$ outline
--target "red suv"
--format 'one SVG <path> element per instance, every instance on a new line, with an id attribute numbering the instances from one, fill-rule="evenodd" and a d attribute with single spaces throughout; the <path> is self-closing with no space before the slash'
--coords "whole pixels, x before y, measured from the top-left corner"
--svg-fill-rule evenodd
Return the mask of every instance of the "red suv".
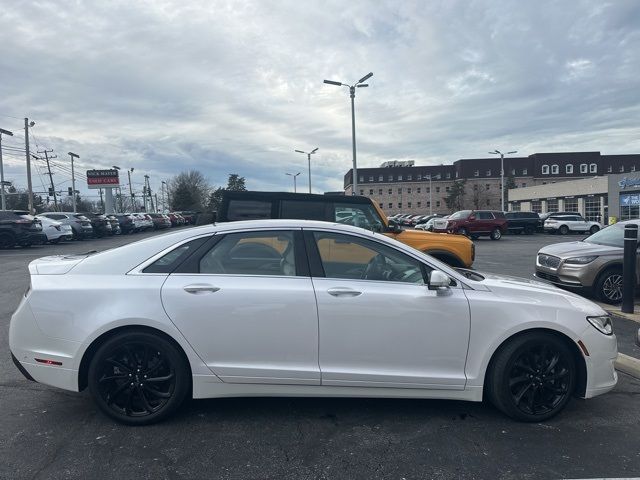
<path id="1" fill-rule="evenodd" d="M 475 239 L 483 235 L 487 235 L 493 240 L 499 240 L 507 231 L 507 220 L 503 212 L 499 211 L 479 210 L 463 210 L 455 213 L 448 218 L 446 229 L 447 233 L 456 233 L 465 235 Z"/>

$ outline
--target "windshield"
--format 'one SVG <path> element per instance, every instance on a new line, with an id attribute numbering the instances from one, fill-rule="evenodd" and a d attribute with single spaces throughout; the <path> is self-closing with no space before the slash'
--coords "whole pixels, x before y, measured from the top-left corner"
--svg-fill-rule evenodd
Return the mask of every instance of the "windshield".
<path id="1" fill-rule="evenodd" d="M 624 242 L 624 224 L 615 224 L 601 230 L 586 238 L 584 242 L 592 244 L 610 246 L 623 248 Z"/>
<path id="2" fill-rule="evenodd" d="M 467 210 L 462 210 L 464 211 L 460 211 L 456 212 L 449 217 L 449 219 L 454 219 L 467 218 L 471 213 L 471 211 Z"/>

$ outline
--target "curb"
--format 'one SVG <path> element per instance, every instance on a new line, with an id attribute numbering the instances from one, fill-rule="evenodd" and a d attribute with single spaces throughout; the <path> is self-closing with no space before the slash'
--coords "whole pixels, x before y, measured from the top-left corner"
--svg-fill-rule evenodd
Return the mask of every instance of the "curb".
<path id="1" fill-rule="evenodd" d="M 619 353 L 617 358 L 614 363 L 616 370 L 618 370 L 634 377 L 640 379 L 640 359 L 635 358 L 621 353 Z"/>

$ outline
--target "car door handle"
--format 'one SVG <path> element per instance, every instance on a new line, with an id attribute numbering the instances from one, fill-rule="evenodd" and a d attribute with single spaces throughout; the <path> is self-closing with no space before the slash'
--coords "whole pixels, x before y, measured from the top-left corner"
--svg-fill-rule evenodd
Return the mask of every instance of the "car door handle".
<path id="1" fill-rule="evenodd" d="M 188 285 L 183 287 L 183 290 L 187 292 L 192 294 L 205 293 L 207 292 L 212 293 L 217 292 L 221 288 L 210 285 L 202 284 L 195 284 L 193 285 Z"/>
<path id="2" fill-rule="evenodd" d="M 327 290 L 327 294 L 328 293 L 333 296 L 337 297 L 342 296 L 349 296 L 353 297 L 358 296 L 362 294 L 362 292 L 358 291 L 348 288 L 338 287 L 334 287 L 336 288 L 331 288 Z"/>

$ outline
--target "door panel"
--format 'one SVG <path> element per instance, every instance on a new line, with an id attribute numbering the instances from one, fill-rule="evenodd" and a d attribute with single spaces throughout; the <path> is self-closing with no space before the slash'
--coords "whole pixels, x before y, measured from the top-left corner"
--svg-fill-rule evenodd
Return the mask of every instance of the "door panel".
<path id="1" fill-rule="evenodd" d="M 174 274 L 169 276 L 162 289 L 162 301 L 167 314 L 211 370 L 224 381 L 235 383 L 321 384 L 318 363 L 318 322 L 315 297 L 311 281 L 308 277 L 276 277 Z"/>
<path id="2" fill-rule="evenodd" d="M 398 283 L 314 278 L 320 323 L 320 364 L 323 385 L 410 387 L 430 386 L 436 388 L 463 389 L 466 379 L 464 373 L 470 326 L 469 305 L 462 289 L 453 288 L 445 293 L 432 292 L 425 286 Z M 334 295 L 335 290 L 353 291 L 353 294 Z"/>

